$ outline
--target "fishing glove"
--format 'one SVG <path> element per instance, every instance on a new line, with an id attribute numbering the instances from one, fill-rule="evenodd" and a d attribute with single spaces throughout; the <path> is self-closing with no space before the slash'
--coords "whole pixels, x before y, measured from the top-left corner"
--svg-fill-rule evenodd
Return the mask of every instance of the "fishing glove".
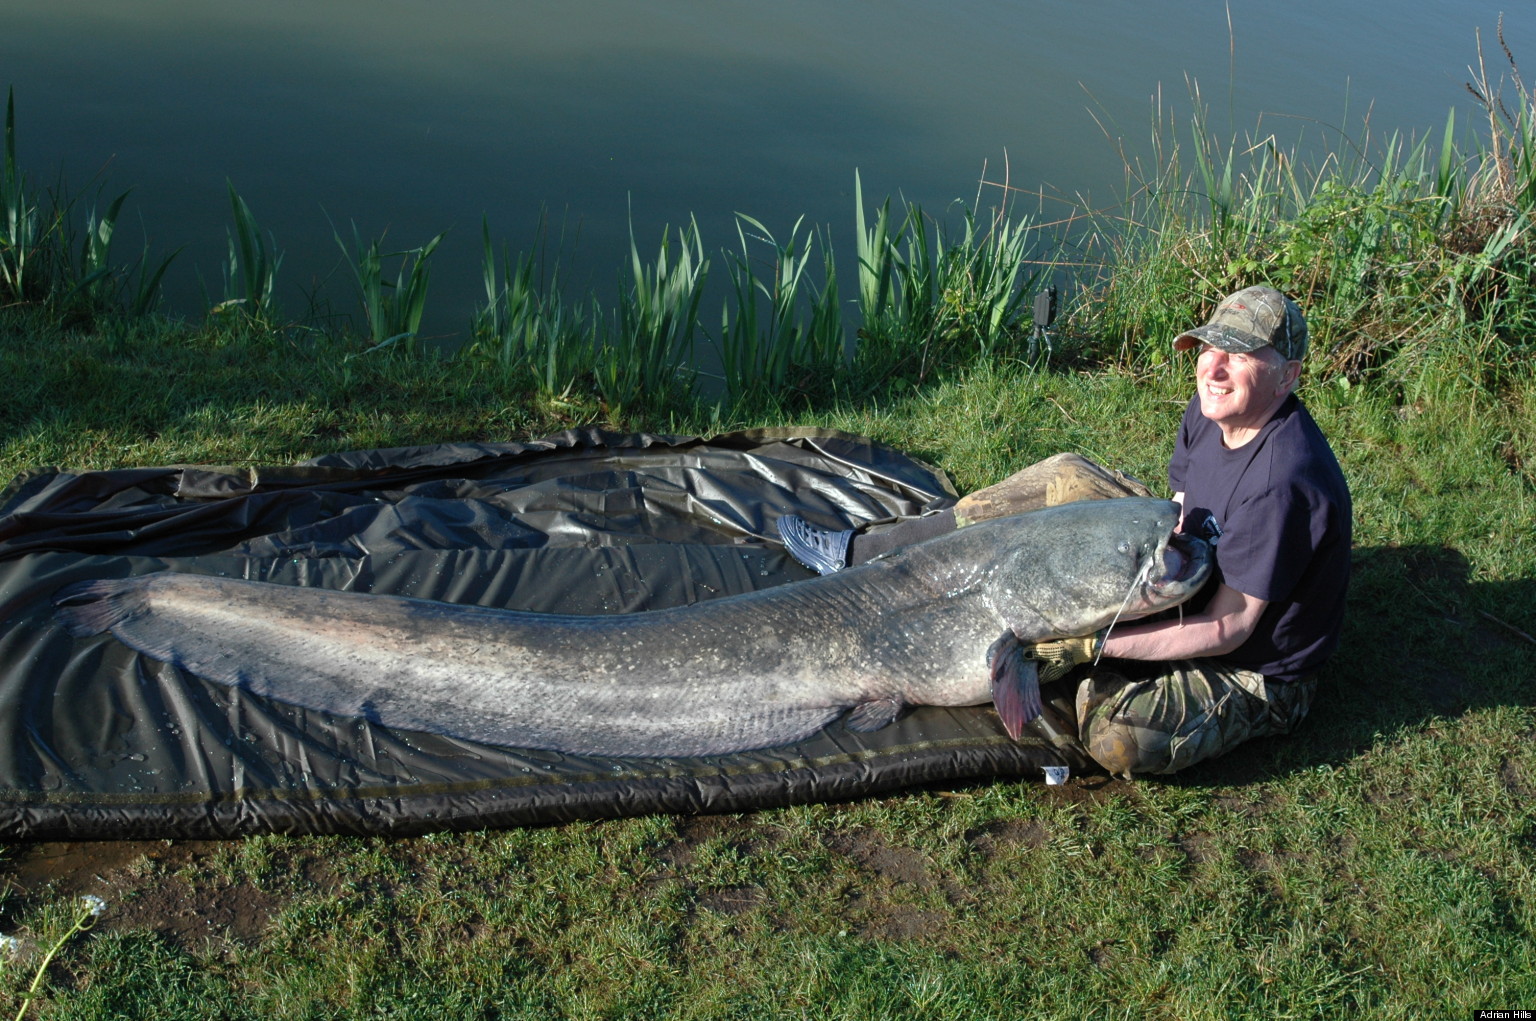
<path id="1" fill-rule="evenodd" d="M 1058 679 L 1080 664 L 1094 661 L 1101 652 L 1107 628 L 1087 636 L 1066 638 L 1040 642 L 1026 646 L 1023 651 L 1024 658 L 1037 660 L 1040 683 L 1048 683 Z"/>

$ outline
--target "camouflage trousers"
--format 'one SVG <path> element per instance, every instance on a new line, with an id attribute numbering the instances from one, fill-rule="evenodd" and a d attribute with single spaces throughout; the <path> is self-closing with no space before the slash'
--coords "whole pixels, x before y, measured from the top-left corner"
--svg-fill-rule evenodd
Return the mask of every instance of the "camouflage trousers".
<path id="1" fill-rule="evenodd" d="M 1224 754 L 1250 738 L 1288 733 L 1307 715 L 1317 686 L 1315 676 L 1291 682 L 1269 682 L 1260 674 L 1227 665 L 1214 658 L 1156 663 L 1141 663 L 1119 660 L 1107 661 L 1079 682 L 1075 699 L 1080 741 L 1090 756 L 1111 773 L 1129 778 L 1136 773 L 1171 774 L 1192 764 Z"/>

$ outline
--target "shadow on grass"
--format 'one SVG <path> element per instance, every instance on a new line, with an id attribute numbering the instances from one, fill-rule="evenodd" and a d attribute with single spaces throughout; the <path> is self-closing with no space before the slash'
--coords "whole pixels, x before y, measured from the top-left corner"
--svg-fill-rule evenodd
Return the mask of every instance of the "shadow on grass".
<path id="1" fill-rule="evenodd" d="M 1308 717 L 1293 735 L 1253 741 L 1222 758 L 1190 768 L 1174 781 L 1191 787 L 1239 785 L 1325 765 L 1338 767 L 1384 737 L 1485 708 L 1536 705 L 1536 690 L 1529 682 L 1536 673 L 1536 642 L 1530 637 L 1536 617 L 1536 580 L 1472 581 L 1470 565 L 1459 551 L 1439 546 L 1356 548 L 1342 645 L 1322 673 L 1317 698 Z"/>

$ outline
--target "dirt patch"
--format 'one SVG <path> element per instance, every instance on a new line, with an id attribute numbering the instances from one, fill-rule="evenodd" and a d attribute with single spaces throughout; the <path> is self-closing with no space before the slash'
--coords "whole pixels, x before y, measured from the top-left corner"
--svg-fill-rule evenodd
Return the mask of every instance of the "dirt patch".
<path id="1" fill-rule="evenodd" d="M 96 927 L 98 931 L 151 930 L 183 948 L 202 948 L 212 939 L 256 940 L 263 933 L 273 913 L 286 903 L 286 898 L 248 883 L 191 882 L 184 873 L 215 870 L 200 868 L 213 856 L 229 852 L 230 841 L 94 841 L 90 842 L 46 842 L 10 847 L 10 856 L 0 864 L 0 884 L 12 899 L 9 905 L 18 913 L 45 897 L 97 895 L 108 905 Z"/>
<path id="2" fill-rule="evenodd" d="M 1276 858 L 1267 852 L 1245 849 L 1238 850 L 1237 857 L 1239 862 L 1248 872 L 1265 873 L 1272 873 L 1276 867 Z"/>
<path id="3" fill-rule="evenodd" d="M 1264 797 L 1254 800 L 1245 796 L 1221 795 L 1214 798 L 1212 802 L 1213 807 L 1229 811 L 1248 819 L 1254 819 L 1262 816 L 1270 809 L 1270 803 L 1268 797 Z"/>
<path id="4" fill-rule="evenodd" d="M 91 841 L 87 842 L 47 842 L 12 845 L 6 858 L 0 862 L 0 887 L 20 896 L 33 896 L 50 890 L 59 895 L 103 894 L 103 888 L 110 883 L 109 876 L 119 876 L 131 866 L 141 866 L 147 862 L 157 862 L 174 869 L 225 845 L 220 841 Z"/>
<path id="5" fill-rule="evenodd" d="M 1018 847 L 1033 849 L 1044 845 L 1050 840 L 1050 831 L 1036 820 L 1009 819 L 994 822 L 966 834 L 967 838 L 975 851 L 984 859 L 993 860 Z"/>
<path id="6" fill-rule="evenodd" d="M 1529 802 L 1533 793 L 1529 778 L 1524 768 L 1520 763 L 1506 757 L 1500 765 L 1499 774 L 1500 782 L 1508 792 L 1523 802 Z"/>
<path id="7" fill-rule="evenodd" d="M 762 903 L 764 899 L 763 891 L 757 887 L 747 886 L 734 886 L 699 894 L 698 902 L 701 907 L 723 915 L 734 916 L 748 913 Z"/>
<path id="8" fill-rule="evenodd" d="M 273 914 L 286 905 L 288 898 L 265 891 L 247 882 L 221 886 L 195 885 L 180 877 L 171 877 L 162 881 L 142 886 L 103 918 L 103 928 L 152 930 L 172 944 L 188 949 L 195 949 L 217 940 L 255 941 L 263 935 Z"/>
<path id="9" fill-rule="evenodd" d="M 419 839 L 381 840 L 387 867 L 364 878 L 346 874 L 322 841 L 272 841 L 253 857 L 245 840 L 180 840 L 44 842 L 9 844 L 0 860 L 0 931 L 14 931 L 28 912 L 49 900 L 93 894 L 108 902 L 97 931 L 153 931 L 170 944 L 197 953 L 225 943 L 257 942 L 269 931 L 272 919 L 296 900 L 363 885 L 371 897 L 391 897 L 399 877 L 441 872 L 455 862 L 474 863 L 475 847 Z M 943 902 L 958 908 L 977 901 L 972 878 L 951 872 L 900 837 L 877 829 L 833 824 L 824 832 L 823 847 L 844 857 L 862 878 L 843 886 L 852 892 L 841 904 L 848 927 L 882 939 L 942 941 L 953 916 Z M 705 849 L 728 848 L 746 859 L 773 855 L 787 837 L 771 813 L 676 817 L 670 839 L 651 852 L 660 868 L 654 883 L 682 881 L 693 891 L 699 910 L 735 917 L 769 907 L 769 895 L 749 881 L 719 887 L 695 882 L 691 873 Z M 969 844 L 985 861 L 1048 845 L 1053 833 L 1036 820 L 1008 818 L 967 833 Z M 1125 782 L 1089 775 L 1038 792 L 1042 801 L 1094 802 L 1122 789 Z"/>
<path id="10" fill-rule="evenodd" d="M 1214 861 L 1218 855 L 1215 849 L 1217 841 L 1210 833 L 1197 831 L 1179 836 L 1175 842 L 1177 846 L 1191 864 L 1199 865 Z"/>
<path id="11" fill-rule="evenodd" d="M 660 860 L 675 869 L 683 869 L 693 864 L 697 848 L 701 845 L 718 840 L 724 841 L 726 846 L 745 856 L 750 856 L 768 853 L 780 842 L 781 836 L 775 828 L 761 824 L 755 816 L 743 815 L 711 816 L 713 815 L 680 817 L 675 824 L 676 838 L 657 853 Z"/>
<path id="12" fill-rule="evenodd" d="M 937 884 L 927 856 L 915 849 L 889 846 L 882 835 L 873 830 L 853 830 L 839 833 L 828 840 L 829 848 L 854 860 L 861 869 L 896 884 L 906 884 L 922 889 L 931 889 Z"/>
<path id="13" fill-rule="evenodd" d="M 1074 775 L 1061 785 L 1040 785 L 1043 795 L 1051 805 L 1091 805 L 1101 803 L 1115 796 L 1123 796 L 1134 782 L 1125 780 L 1105 774 L 1091 774 L 1080 776 Z"/>
<path id="14" fill-rule="evenodd" d="M 1101 970 L 1106 970 L 1111 968 L 1119 961 L 1121 956 L 1117 945 L 1108 943 L 1100 942 L 1086 949 L 1085 955 L 1089 963 L 1094 967 Z"/>
<path id="15" fill-rule="evenodd" d="M 923 940 L 928 941 L 940 939 L 947 933 L 950 920 L 949 916 L 942 912 L 895 904 L 881 904 L 868 915 L 861 927 L 862 934 L 867 937 L 893 941 Z"/>

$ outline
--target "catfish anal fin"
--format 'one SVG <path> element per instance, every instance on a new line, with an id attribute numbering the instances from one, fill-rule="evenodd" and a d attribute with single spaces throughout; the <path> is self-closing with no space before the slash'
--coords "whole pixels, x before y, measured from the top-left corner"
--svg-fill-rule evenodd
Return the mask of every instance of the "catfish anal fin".
<path id="1" fill-rule="evenodd" d="M 844 720 L 844 725 L 849 731 L 868 732 L 879 730 L 895 720 L 901 708 L 901 703 L 893 698 L 885 698 L 862 703 L 850 710 Z"/>

